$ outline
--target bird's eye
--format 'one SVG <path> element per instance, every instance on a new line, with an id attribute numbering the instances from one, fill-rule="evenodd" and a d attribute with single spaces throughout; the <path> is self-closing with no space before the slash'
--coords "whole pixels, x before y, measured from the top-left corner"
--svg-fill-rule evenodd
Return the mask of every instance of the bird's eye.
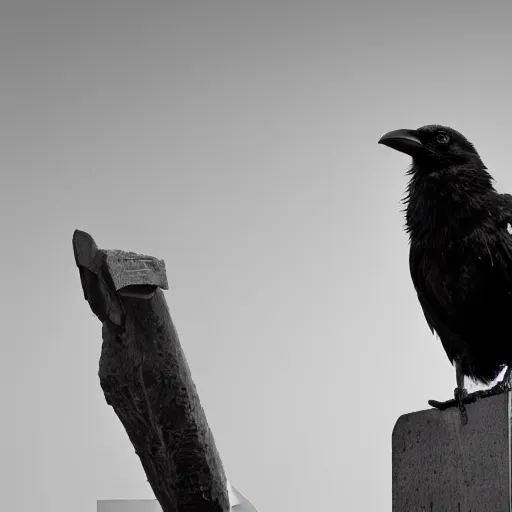
<path id="1" fill-rule="evenodd" d="M 449 135 L 445 132 L 438 132 L 436 138 L 437 142 L 440 144 L 447 144 L 450 140 L 450 139 Z"/>

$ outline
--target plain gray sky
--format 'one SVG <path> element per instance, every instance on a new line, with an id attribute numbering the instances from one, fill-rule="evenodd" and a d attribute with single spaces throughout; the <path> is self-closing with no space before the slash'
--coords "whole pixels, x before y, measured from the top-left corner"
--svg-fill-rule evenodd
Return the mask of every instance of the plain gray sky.
<path id="1" fill-rule="evenodd" d="M 512 192 L 509 160 L 512 131 L 510 2 L 320 1 L 133 1 L 11 0 L 0 7 L 0 121 L 2 185 L 0 190 L 3 336 L 2 510 L 93 512 L 97 499 L 153 498 L 138 459 L 117 417 L 104 401 L 97 375 L 102 328 L 84 301 L 70 241 L 75 228 L 90 232 L 100 246 L 152 254 L 166 261 L 170 289 L 166 296 L 230 481 L 263 512 L 326 510 L 391 510 L 391 430 L 399 414 L 425 408 L 429 398 L 449 399 L 454 387 L 454 373 L 439 342 L 430 336 L 409 279 L 407 242 L 400 205 L 409 158 L 376 144 L 385 131 L 434 123 L 450 124 L 473 140 L 502 191 Z"/>

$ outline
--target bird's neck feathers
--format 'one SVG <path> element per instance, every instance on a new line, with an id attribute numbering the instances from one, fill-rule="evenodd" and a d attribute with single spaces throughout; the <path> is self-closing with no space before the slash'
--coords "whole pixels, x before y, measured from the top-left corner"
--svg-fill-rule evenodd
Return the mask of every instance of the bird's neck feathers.
<path id="1" fill-rule="evenodd" d="M 492 214 L 492 203 L 489 199 L 497 193 L 493 186 L 493 179 L 482 162 L 478 159 L 475 163 L 458 166 L 454 165 L 448 168 L 427 173 L 421 167 L 414 163 L 408 173 L 411 177 L 406 191 L 406 195 L 403 201 L 406 206 L 406 229 L 412 242 L 434 234 L 448 237 L 452 236 L 453 229 L 460 233 L 461 223 L 468 227 L 473 221 L 476 223 Z"/>

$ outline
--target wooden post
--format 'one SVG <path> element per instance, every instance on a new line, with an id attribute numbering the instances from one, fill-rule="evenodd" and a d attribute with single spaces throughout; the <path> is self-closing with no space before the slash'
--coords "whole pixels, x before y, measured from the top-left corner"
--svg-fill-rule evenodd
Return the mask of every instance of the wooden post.
<path id="1" fill-rule="evenodd" d="M 432 409 L 403 415 L 397 420 L 392 437 L 393 512 L 511 512 L 511 393 L 506 393 L 479 400 L 466 406 L 468 414 L 468 424 L 462 426 L 458 409 L 453 408 L 442 411 Z"/>
<path id="2" fill-rule="evenodd" d="M 194 384 L 162 291 L 167 288 L 164 262 L 153 257 L 121 251 L 100 250 L 89 234 L 76 230 L 73 237 L 73 248 L 85 298 L 93 311 L 103 324 L 102 334 L 103 342 L 99 366 L 100 383 L 106 400 L 121 421 L 139 457 L 153 491 L 164 512 L 226 512 L 230 509 L 225 473 Z"/>

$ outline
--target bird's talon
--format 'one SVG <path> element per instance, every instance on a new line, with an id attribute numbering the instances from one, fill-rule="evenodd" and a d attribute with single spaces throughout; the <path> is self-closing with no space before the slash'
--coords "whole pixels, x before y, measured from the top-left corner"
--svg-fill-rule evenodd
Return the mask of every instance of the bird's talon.
<path id="1" fill-rule="evenodd" d="M 461 424 L 465 426 L 468 422 L 468 416 L 467 411 L 463 404 L 462 403 L 460 408 L 459 408 L 461 420 Z"/>
<path id="2" fill-rule="evenodd" d="M 459 404 L 466 405 L 474 402 L 481 398 L 488 396 L 489 391 L 487 390 L 477 391 L 469 394 L 463 387 L 463 392 L 458 392 L 462 395 L 460 400 L 457 399 L 457 391 L 454 392 L 454 398 L 446 401 L 442 402 L 435 400 L 429 400 L 428 403 L 431 406 L 439 410 L 445 410 L 452 407 L 459 406 Z"/>
<path id="3" fill-rule="evenodd" d="M 455 401 L 453 399 L 443 402 L 442 402 L 434 400 L 429 400 L 428 403 L 431 406 L 439 410 L 444 410 L 454 405 L 455 405 Z"/>
<path id="4" fill-rule="evenodd" d="M 457 387 L 454 391 L 454 397 L 455 401 L 460 413 L 461 419 L 461 423 L 464 425 L 468 423 L 468 418 L 466 409 L 464 403 L 464 399 L 468 398 L 468 393 L 466 389 L 462 387 Z"/>
<path id="5" fill-rule="evenodd" d="M 456 389 L 455 387 L 454 394 L 455 400 L 460 401 L 464 400 L 468 395 L 467 389 L 458 387 Z"/>

